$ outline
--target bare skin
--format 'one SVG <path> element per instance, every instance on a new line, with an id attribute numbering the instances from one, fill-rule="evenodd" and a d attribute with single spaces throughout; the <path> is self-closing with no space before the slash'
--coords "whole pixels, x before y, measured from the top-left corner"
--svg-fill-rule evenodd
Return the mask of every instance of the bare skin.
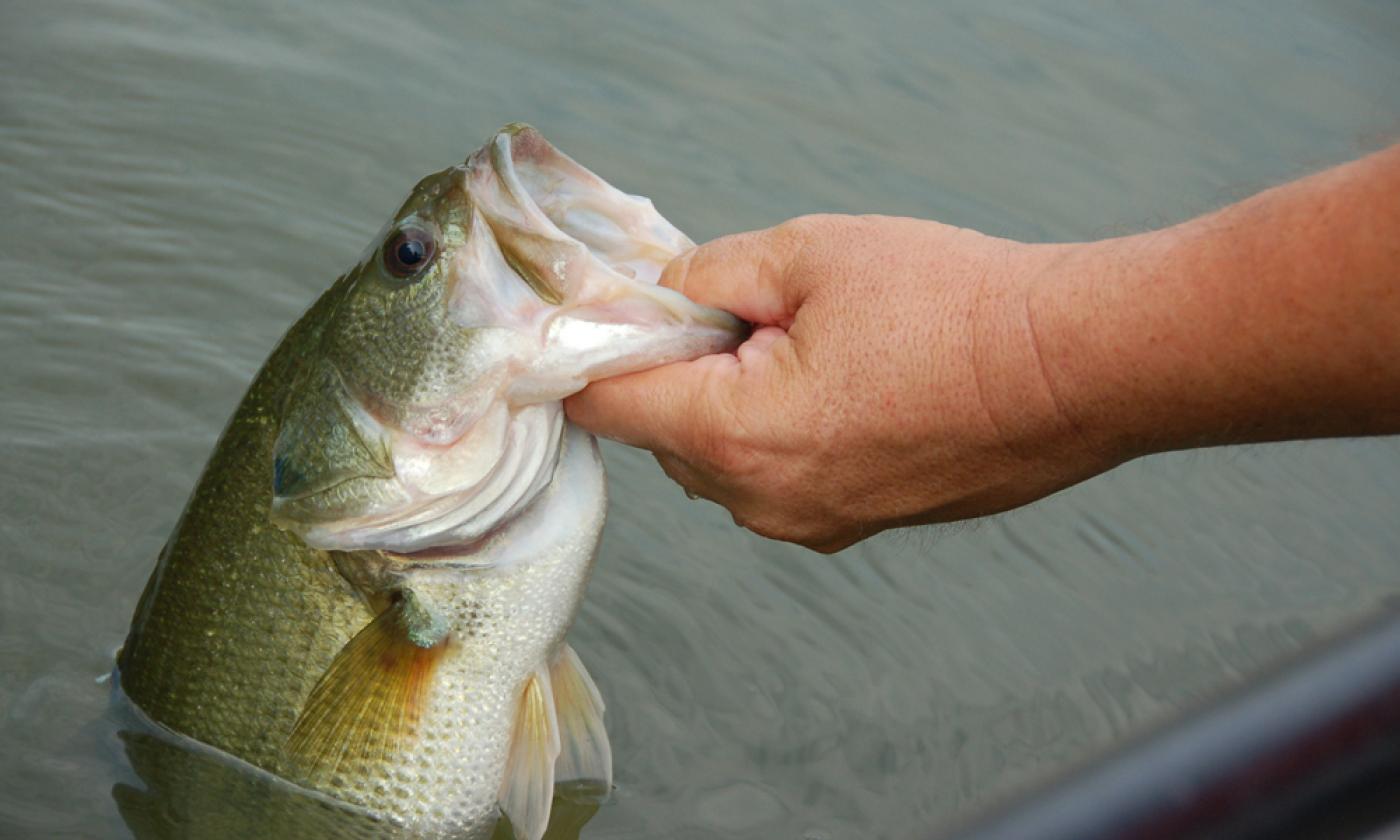
<path id="1" fill-rule="evenodd" d="M 1136 457 L 1160 451 L 1217 444 L 1400 432 L 1400 149 L 1399 145 L 1161 231 L 1090 243 L 1026 245 L 928 221 L 883 217 L 811 216 L 711 242 L 672 262 L 661 282 L 705 304 L 730 310 L 759 327 L 735 355 L 719 355 L 595 383 L 565 404 L 571 419 L 595 433 L 654 451 L 665 472 L 690 492 L 724 505 L 741 527 L 827 553 L 888 528 L 982 516 L 1029 503 Z"/>

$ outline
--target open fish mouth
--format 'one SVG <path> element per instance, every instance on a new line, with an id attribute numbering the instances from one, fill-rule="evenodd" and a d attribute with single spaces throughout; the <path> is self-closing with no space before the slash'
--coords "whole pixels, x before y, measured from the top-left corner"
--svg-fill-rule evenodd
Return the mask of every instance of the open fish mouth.
<path id="1" fill-rule="evenodd" d="M 280 431 L 274 473 L 273 519 L 315 547 L 328 550 L 372 549 L 427 558 L 470 547 L 518 516 L 551 482 L 565 425 L 560 401 L 595 380 L 734 349 L 747 334 L 747 325 L 727 312 L 700 305 L 657 283 L 668 263 L 694 245 L 644 198 L 626 194 L 563 154 L 530 127 L 516 124 L 501 129 L 463 164 L 425 178 L 400 210 L 382 241 L 351 278 L 326 328 L 339 354 L 309 365 Z M 402 261 L 417 257 L 423 268 L 410 268 Z"/>
<path id="2" fill-rule="evenodd" d="M 559 399 L 583 387 L 589 381 L 734 348 L 748 333 L 747 325 L 727 312 L 694 303 L 681 293 L 656 285 L 666 265 L 695 244 L 657 212 L 650 199 L 623 193 L 552 146 L 538 131 L 520 123 L 503 128 L 466 162 L 468 190 L 512 269 L 543 302 L 554 307 L 541 321 L 543 352 L 511 390 L 517 397 L 529 394 L 540 379 L 556 378 L 558 387 L 541 389 L 536 398 Z"/>
<path id="3" fill-rule="evenodd" d="M 489 205 L 497 216 L 492 225 L 513 224 L 577 241 L 615 272 L 654 285 L 666 263 L 678 254 L 695 246 L 692 241 L 657 213 L 650 199 L 625 194 L 558 150 L 530 125 L 513 124 L 504 128 L 466 161 L 474 194 L 494 176 L 508 201 Z"/>

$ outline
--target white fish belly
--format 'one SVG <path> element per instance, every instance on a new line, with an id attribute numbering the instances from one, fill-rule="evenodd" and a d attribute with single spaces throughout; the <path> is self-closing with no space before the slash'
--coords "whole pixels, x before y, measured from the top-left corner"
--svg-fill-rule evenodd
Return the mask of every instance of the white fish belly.
<path id="1" fill-rule="evenodd" d="M 329 794 L 426 834 L 473 837 L 488 836 L 499 815 L 497 803 L 509 753 L 511 733 L 525 681 L 556 655 L 581 602 L 602 528 L 606 504 L 604 476 L 595 441 L 583 431 L 569 425 L 552 482 L 533 505 L 470 560 L 490 564 L 487 568 L 422 569 L 410 572 L 409 585 L 419 594 L 445 610 L 450 622 L 450 647 L 435 671 L 414 736 L 394 754 L 370 761 L 348 760 L 322 787 Z"/>

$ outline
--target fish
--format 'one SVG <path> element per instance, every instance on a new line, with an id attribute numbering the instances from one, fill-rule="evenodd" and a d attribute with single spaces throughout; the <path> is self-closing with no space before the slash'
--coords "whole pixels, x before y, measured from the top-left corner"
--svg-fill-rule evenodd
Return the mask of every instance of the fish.
<path id="1" fill-rule="evenodd" d="M 222 434 L 137 603 L 116 667 L 120 692 L 152 726 L 387 822 L 403 836 L 488 837 L 503 814 L 517 837 L 538 840 L 546 829 L 556 785 L 605 793 L 612 785 L 612 759 L 597 685 L 566 640 L 590 575 L 607 509 L 603 465 L 593 436 L 566 421 L 561 400 L 598 379 L 735 349 L 748 331 L 743 321 L 656 284 L 666 263 L 695 245 L 644 198 L 624 193 L 558 150 L 528 125 L 504 126 L 464 162 L 421 179 L 355 266 L 332 284 L 292 326 L 259 370 Z"/>

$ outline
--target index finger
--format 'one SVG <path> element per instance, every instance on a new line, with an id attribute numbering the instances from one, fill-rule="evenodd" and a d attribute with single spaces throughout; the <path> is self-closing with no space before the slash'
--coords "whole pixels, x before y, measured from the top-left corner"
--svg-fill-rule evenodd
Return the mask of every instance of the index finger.
<path id="1" fill-rule="evenodd" d="M 698 303 L 724 309 L 749 322 L 761 325 L 789 326 L 806 293 L 803 279 L 790 270 L 804 243 L 799 225 L 789 222 L 774 228 L 721 237 L 689 251 L 671 262 L 662 273 L 659 284 L 680 292 Z"/>

